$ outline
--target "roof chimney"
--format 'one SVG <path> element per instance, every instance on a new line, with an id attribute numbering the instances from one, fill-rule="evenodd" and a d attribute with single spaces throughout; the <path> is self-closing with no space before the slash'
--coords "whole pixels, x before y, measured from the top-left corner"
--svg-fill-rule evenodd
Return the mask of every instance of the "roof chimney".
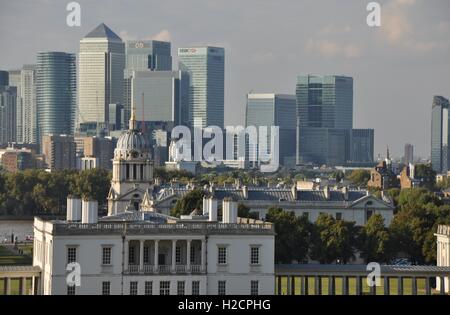
<path id="1" fill-rule="evenodd" d="M 209 221 L 217 221 L 217 214 L 218 210 L 217 203 L 217 199 L 215 199 L 212 197 L 211 196 L 208 200 L 208 205 Z"/>
<path id="2" fill-rule="evenodd" d="M 68 196 L 67 201 L 67 221 L 70 222 L 81 221 L 82 217 L 82 208 L 81 199 L 77 197 L 73 196 Z"/>
<path id="3" fill-rule="evenodd" d="M 237 213 L 238 205 L 236 201 L 235 201 L 231 198 L 225 198 L 223 199 L 222 214 L 222 222 L 225 223 L 237 223 Z"/>
<path id="4" fill-rule="evenodd" d="M 92 200 L 84 199 L 82 202 L 82 223 L 94 224 L 98 222 L 98 203 L 96 200 Z"/>

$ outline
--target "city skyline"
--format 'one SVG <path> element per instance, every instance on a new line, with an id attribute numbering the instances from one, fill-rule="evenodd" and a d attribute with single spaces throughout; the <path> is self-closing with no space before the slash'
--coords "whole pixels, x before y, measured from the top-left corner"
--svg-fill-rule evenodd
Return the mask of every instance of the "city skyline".
<path id="1" fill-rule="evenodd" d="M 1 12 L 22 11 L 16 28 L 7 31 L 5 26 L 13 21 L 5 14 L 1 14 L 1 35 L 5 43 L 0 56 L 0 68 L 7 70 L 21 68 L 23 64 L 34 64 L 38 51 L 63 51 L 78 53 L 78 40 L 103 21 L 124 40 L 149 38 L 172 41 L 172 56 L 176 59 L 176 49 L 180 47 L 207 44 L 225 47 L 227 58 L 225 66 L 225 124 L 244 124 L 245 96 L 249 91 L 294 94 L 296 76 L 305 73 L 346 75 L 354 78 L 354 128 L 375 128 L 375 155 L 384 154 L 387 144 L 394 156 L 402 157 L 405 142 L 413 144 L 417 156 L 428 157 L 430 153 L 431 101 L 434 95 L 450 96 L 450 87 L 448 75 L 449 63 L 445 62 L 450 48 L 450 19 L 445 13 L 450 4 L 445 1 L 435 1 L 433 6 L 418 0 L 382 0 L 382 27 L 373 29 L 366 25 L 366 3 L 351 1 L 344 4 L 330 0 L 327 6 L 309 1 L 284 2 L 282 7 L 273 2 L 259 4 L 249 1 L 244 4 L 219 2 L 213 4 L 197 0 L 197 12 L 192 12 L 190 4 L 156 1 L 152 13 L 142 10 L 144 2 L 135 2 L 127 15 L 134 19 L 121 19 L 120 2 L 110 1 L 106 11 L 101 3 L 79 2 L 82 8 L 81 27 L 68 27 L 65 23 L 65 3 L 47 1 L 3 3 Z M 191 23 L 198 16 L 205 16 L 203 23 Z M 28 20 L 46 21 L 35 24 L 31 30 Z M 220 23 L 233 15 L 233 23 Z M 409 124 L 401 123 L 407 113 Z M 32 9 L 45 4 L 45 10 Z M 42 36 L 33 37 L 34 32 Z M 267 38 L 272 40 L 268 46 Z"/>

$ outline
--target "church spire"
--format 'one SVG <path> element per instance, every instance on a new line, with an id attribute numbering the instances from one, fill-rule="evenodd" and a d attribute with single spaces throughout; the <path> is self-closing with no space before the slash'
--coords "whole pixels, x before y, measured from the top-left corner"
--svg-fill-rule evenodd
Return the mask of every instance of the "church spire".
<path id="1" fill-rule="evenodd" d="M 135 108 L 134 103 L 132 106 L 130 119 L 129 122 L 129 130 L 136 130 L 136 121 L 135 112 Z"/>

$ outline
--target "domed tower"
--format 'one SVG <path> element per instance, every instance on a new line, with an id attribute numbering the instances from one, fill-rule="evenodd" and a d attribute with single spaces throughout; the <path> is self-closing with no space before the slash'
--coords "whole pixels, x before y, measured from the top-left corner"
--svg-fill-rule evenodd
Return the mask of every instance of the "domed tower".
<path id="1" fill-rule="evenodd" d="M 124 212 L 128 210 L 139 210 L 142 201 L 145 193 L 151 188 L 153 177 L 153 162 L 150 155 L 149 146 L 144 135 L 136 128 L 135 110 L 133 105 L 129 125 L 129 129 L 119 137 L 116 148 L 114 152 L 113 169 L 110 191 L 108 197 L 108 215 L 113 215 Z"/>

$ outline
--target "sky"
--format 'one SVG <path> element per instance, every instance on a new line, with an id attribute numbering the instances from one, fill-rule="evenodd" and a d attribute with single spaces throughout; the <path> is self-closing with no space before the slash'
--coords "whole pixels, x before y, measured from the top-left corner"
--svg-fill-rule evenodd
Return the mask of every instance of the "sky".
<path id="1" fill-rule="evenodd" d="M 246 93 L 251 92 L 294 94 L 297 75 L 310 73 L 318 75 L 333 74 L 353 76 L 354 80 L 354 128 L 375 128 L 375 155 L 384 154 L 387 145 L 394 156 L 402 156 L 405 143 L 413 143 L 415 154 L 427 158 L 430 154 L 431 106 L 433 95 L 442 95 L 450 99 L 450 0 L 393 0 L 377 1 L 381 6 L 381 27 L 369 27 L 366 22 L 368 0 L 126 0 L 78 0 L 81 7 L 81 27 L 69 27 L 66 22 L 68 0 L 0 0 L 0 69 L 9 70 L 36 61 L 36 53 L 44 51 L 62 51 L 78 53 L 80 39 L 103 21 L 123 39 L 155 39 L 171 41 L 175 70 L 177 66 L 176 53 L 178 47 L 198 45 L 212 45 L 224 47 L 226 52 L 225 79 L 225 125 L 244 124 Z"/>

